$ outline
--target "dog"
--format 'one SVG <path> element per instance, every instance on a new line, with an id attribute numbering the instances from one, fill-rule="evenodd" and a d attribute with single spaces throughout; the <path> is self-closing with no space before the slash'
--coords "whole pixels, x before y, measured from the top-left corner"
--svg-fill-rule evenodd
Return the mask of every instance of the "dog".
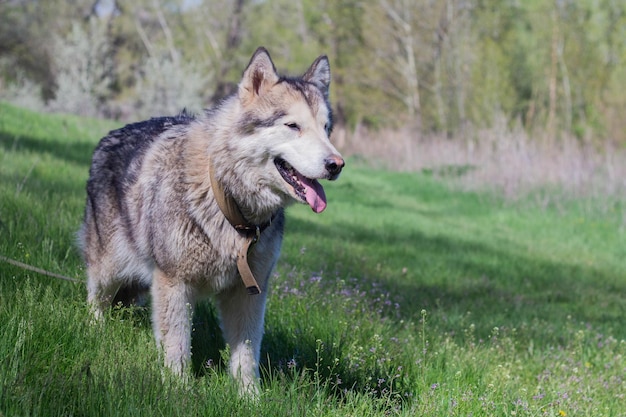
<path id="1" fill-rule="evenodd" d="M 283 238 L 284 208 L 294 202 L 307 203 L 316 214 L 325 209 L 327 202 L 320 179 L 336 180 L 346 162 L 328 139 L 333 128 L 329 100 L 330 68 L 327 56 L 319 56 L 301 77 L 287 77 L 279 75 L 267 50 L 261 46 L 253 55 L 234 93 L 212 108 L 197 116 L 183 112 L 177 116 L 153 118 L 112 131 L 100 141 L 94 152 L 86 188 L 87 194 L 84 219 L 78 234 L 78 242 L 87 270 L 87 299 L 96 317 L 101 317 L 114 301 L 130 302 L 150 294 L 153 331 L 167 366 L 180 375 L 186 374 L 190 365 L 192 318 L 196 301 L 214 296 L 225 341 L 230 347 L 229 370 L 243 393 L 258 393 L 260 351 L 269 278 L 278 258 Z"/>

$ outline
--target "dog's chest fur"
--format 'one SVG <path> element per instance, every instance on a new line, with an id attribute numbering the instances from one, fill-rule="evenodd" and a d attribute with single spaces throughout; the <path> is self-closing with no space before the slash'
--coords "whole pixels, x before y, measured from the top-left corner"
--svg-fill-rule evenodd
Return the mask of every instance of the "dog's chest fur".
<path id="1" fill-rule="evenodd" d="M 145 152 L 137 155 L 138 172 L 128 171 L 125 200 L 130 222 L 136 225 L 133 229 L 143 231 L 143 236 L 134 236 L 137 252 L 147 258 L 151 258 L 172 282 L 190 282 L 201 292 L 218 292 L 240 281 L 236 266 L 236 258 L 244 238 L 233 228 L 220 211 L 213 195 L 208 168 L 208 155 L 206 143 L 198 145 L 198 139 L 189 136 L 190 124 L 172 126 L 147 145 Z M 250 249 L 249 261 L 253 270 L 256 263 L 274 262 L 280 248 L 284 221 L 284 216 L 281 208 L 275 216 L 270 226 L 262 234 L 258 243 Z"/>

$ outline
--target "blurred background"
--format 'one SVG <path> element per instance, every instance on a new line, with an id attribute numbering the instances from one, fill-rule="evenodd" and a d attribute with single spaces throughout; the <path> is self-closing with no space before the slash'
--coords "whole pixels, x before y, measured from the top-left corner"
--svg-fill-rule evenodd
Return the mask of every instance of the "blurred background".
<path id="1" fill-rule="evenodd" d="M 620 0 L 231 0 L 0 0 L 0 100 L 39 111 L 68 113 L 124 121 L 177 113 L 184 108 L 197 112 L 232 92 L 252 53 L 260 44 L 268 48 L 280 72 L 301 74 L 319 54 L 329 55 L 332 73 L 331 97 L 337 127 L 333 139 L 344 152 L 390 168 L 462 176 L 470 184 L 488 181 L 511 195 L 540 183 L 559 183 L 578 193 L 601 189 L 604 194 L 626 191 L 623 151 L 626 139 L 626 2 Z"/>

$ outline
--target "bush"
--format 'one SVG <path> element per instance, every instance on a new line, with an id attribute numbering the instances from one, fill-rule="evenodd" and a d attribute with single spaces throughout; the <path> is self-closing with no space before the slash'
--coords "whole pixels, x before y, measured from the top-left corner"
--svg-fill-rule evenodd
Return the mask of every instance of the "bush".
<path id="1" fill-rule="evenodd" d="M 100 115 L 105 104 L 112 94 L 110 87 L 115 66 L 110 43 L 107 36 L 104 22 L 91 19 L 85 29 L 75 21 L 66 37 L 55 37 L 53 41 L 53 64 L 55 71 L 56 88 L 55 97 L 46 104 L 50 111 L 57 112 L 72 113 L 84 116 L 96 116 Z"/>
<path id="2" fill-rule="evenodd" d="M 0 78 L 0 100 L 10 102 L 17 106 L 27 108 L 36 111 L 43 111 L 45 108 L 45 104 L 42 98 L 41 86 L 27 77 L 23 71 L 18 70 L 15 78 L 11 80 L 4 80 Z M 11 59 L 3 58 L 0 62 L 0 68 L 6 68 L 15 64 Z"/>
<path id="3" fill-rule="evenodd" d="M 198 112 L 205 106 L 203 97 L 212 75 L 203 75 L 203 71 L 208 74 L 209 70 L 202 70 L 194 63 L 186 62 L 166 54 L 160 55 L 154 54 L 146 59 L 143 64 L 137 80 L 135 99 L 138 117 L 144 118 L 154 116 L 169 115 L 178 113 L 185 108 L 193 112 Z"/>

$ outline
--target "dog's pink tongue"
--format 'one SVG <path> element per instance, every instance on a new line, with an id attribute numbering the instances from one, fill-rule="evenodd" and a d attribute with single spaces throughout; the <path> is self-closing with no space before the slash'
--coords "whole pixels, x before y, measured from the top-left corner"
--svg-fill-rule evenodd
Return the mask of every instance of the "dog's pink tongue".
<path id="1" fill-rule="evenodd" d="M 320 213 L 325 209 L 327 205 L 326 198 L 324 190 L 322 186 L 317 180 L 304 177 L 300 176 L 300 182 L 304 185 L 306 194 L 306 200 L 307 202 L 315 213 Z"/>

